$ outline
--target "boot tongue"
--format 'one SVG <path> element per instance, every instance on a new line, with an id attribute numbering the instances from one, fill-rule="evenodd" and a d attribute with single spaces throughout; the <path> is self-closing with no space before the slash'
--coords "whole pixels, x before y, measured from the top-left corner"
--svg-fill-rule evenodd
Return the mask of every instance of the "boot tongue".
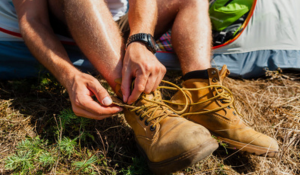
<path id="1" fill-rule="evenodd" d="M 230 74 L 230 71 L 228 70 L 226 65 L 223 65 L 222 69 L 219 71 L 220 82 L 222 83 L 225 78 Z"/>
<path id="2" fill-rule="evenodd" d="M 149 101 L 146 101 L 149 100 L 154 100 L 154 96 L 151 92 L 151 94 L 144 94 L 140 95 L 144 97 L 143 98 L 139 98 L 136 103 L 137 106 L 143 105 L 147 103 L 149 103 Z M 148 99 L 146 100 L 144 99 Z"/>
<path id="3" fill-rule="evenodd" d="M 154 95 L 152 93 L 150 94 L 143 94 L 144 98 L 149 100 L 153 100 L 154 99 Z"/>
<path id="4" fill-rule="evenodd" d="M 146 100 L 149 100 L 154 101 L 158 101 L 162 102 L 162 99 L 161 94 L 159 90 L 156 90 L 156 91 L 149 94 L 146 94 L 142 93 L 140 98 L 135 102 L 134 106 L 140 106 L 148 104 L 149 104 L 153 103 Z M 116 79 L 115 81 L 117 84 L 115 89 L 116 91 L 117 96 L 122 99 L 123 95 L 122 96 L 121 85 L 121 79 Z M 160 115 L 163 109 L 159 109 L 155 111 L 154 116 L 159 115 Z M 119 104 L 124 104 L 122 100 L 114 98 L 114 101 L 118 103 Z M 154 122 L 159 118 L 155 118 L 157 119 L 151 121 L 152 124 Z"/>

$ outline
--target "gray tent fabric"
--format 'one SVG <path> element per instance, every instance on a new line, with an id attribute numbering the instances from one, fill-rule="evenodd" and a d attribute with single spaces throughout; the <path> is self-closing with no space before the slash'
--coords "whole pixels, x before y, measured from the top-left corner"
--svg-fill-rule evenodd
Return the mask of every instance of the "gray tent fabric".
<path id="1" fill-rule="evenodd" d="M 264 75 L 264 69 L 274 70 L 278 68 L 300 70 L 300 25 L 299 21 L 300 17 L 300 0 L 257 0 L 254 12 L 248 24 L 242 34 L 233 42 L 227 45 L 214 50 L 213 59 L 212 63 L 214 67 L 220 67 L 224 64 L 226 64 L 231 72 L 231 77 L 252 78 Z"/>
<path id="2" fill-rule="evenodd" d="M 265 75 L 265 70 L 276 70 L 277 68 L 286 69 L 291 69 L 296 71 L 300 71 L 300 25 L 299 21 L 300 17 L 300 0 L 254 0 L 254 11 L 250 19 L 248 24 L 238 38 L 232 42 L 224 46 L 216 47 L 213 50 L 212 62 L 211 63 L 213 67 L 220 68 L 225 64 L 227 65 L 231 73 L 229 77 L 246 78 L 255 78 Z M 180 70 L 180 64 L 175 54 L 170 54 L 161 52 L 157 54 L 168 69 Z"/>

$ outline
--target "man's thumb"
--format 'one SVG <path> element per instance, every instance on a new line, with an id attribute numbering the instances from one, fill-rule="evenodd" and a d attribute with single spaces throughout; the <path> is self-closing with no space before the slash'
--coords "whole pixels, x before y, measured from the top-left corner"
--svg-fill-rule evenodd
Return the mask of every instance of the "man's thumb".
<path id="1" fill-rule="evenodd" d="M 108 106 L 112 104 L 112 99 L 108 96 L 107 96 L 102 100 L 102 104 L 106 106 Z"/>
<path id="2" fill-rule="evenodd" d="M 89 84 L 89 89 L 95 94 L 97 98 L 101 103 L 102 105 L 107 106 L 108 106 L 112 104 L 112 100 L 105 88 L 104 89 L 98 81 L 97 83 Z"/>

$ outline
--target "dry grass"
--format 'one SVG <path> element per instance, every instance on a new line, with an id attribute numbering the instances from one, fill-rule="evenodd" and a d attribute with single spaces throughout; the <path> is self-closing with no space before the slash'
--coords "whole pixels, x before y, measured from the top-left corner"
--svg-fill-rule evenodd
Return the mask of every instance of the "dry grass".
<path id="1" fill-rule="evenodd" d="M 52 174 L 58 173 L 67 174 L 77 174 L 84 173 L 73 164 L 74 161 L 84 161 L 96 155 L 97 161 L 92 162 L 90 171 L 99 174 L 149 174 L 148 170 L 143 159 L 136 150 L 132 131 L 125 121 L 123 115 L 117 115 L 103 121 L 86 121 L 74 119 L 68 124 L 62 125 L 62 111 L 71 107 L 66 93 L 52 78 L 41 79 L 14 81 L 0 81 L 0 174 L 17 173 L 21 170 L 5 170 L 5 160 L 17 151 L 16 147 L 22 140 L 39 137 L 49 141 L 48 146 L 44 147 L 44 150 L 53 152 L 53 156 L 59 157 L 55 164 L 46 168 L 41 166 L 30 169 L 29 173 Z M 300 174 L 300 86 L 299 80 L 292 80 L 287 76 L 279 76 L 272 79 L 242 80 L 226 79 L 225 85 L 231 89 L 235 96 L 238 109 L 244 114 L 243 120 L 250 126 L 263 133 L 277 139 L 280 147 L 279 155 L 275 158 L 261 157 L 245 154 L 240 151 L 227 150 L 222 146 L 209 157 L 195 165 L 177 174 Z M 86 138 L 77 139 L 75 149 L 70 156 L 65 156 L 62 151 L 54 149 L 62 137 L 74 139 L 84 134 L 88 134 Z M 179 75 L 174 78 L 174 72 L 167 74 L 166 78 L 180 85 Z M 88 123 L 83 127 L 82 122 Z"/>

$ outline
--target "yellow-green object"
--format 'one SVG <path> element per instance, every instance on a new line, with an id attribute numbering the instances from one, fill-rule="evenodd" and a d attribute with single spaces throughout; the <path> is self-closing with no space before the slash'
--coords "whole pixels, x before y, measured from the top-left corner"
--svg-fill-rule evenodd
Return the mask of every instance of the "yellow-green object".
<path id="1" fill-rule="evenodd" d="M 236 21 L 245 14 L 250 11 L 251 8 L 254 0 L 216 0 L 211 6 L 209 10 L 209 12 L 213 30 L 219 31 L 223 30 Z"/>

